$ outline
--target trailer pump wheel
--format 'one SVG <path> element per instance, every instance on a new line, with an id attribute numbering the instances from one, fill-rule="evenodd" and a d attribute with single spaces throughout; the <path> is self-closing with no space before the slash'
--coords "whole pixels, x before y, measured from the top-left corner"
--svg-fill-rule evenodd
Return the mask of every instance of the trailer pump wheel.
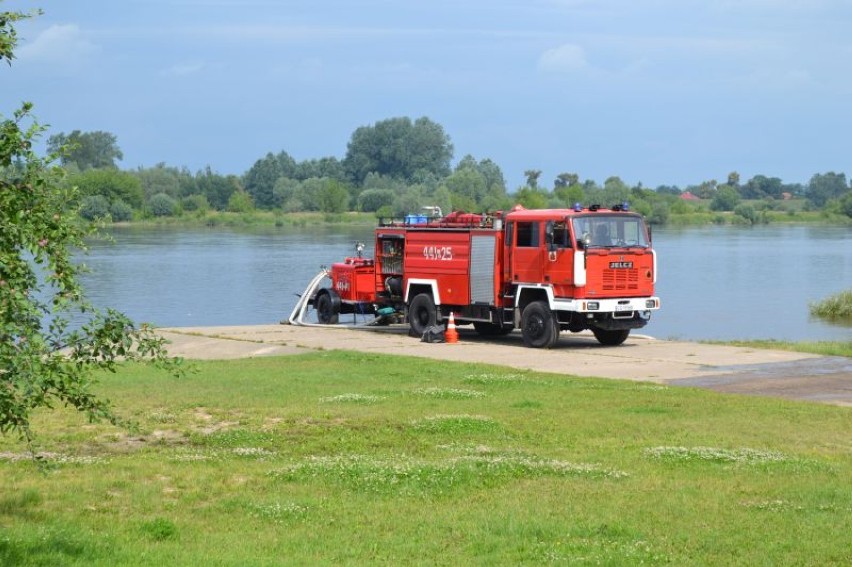
<path id="1" fill-rule="evenodd" d="M 421 337 L 428 327 L 436 325 L 437 319 L 437 314 L 436 307 L 431 296 L 425 293 L 422 293 L 415 296 L 411 302 L 408 309 L 408 318 L 410 325 L 410 329 L 409 334 L 414 337 Z"/>
<path id="2" fill-rule="evenodd" d="M 337 293 L 331 289 L 323 289 L 317 294 L 316 302 L 317 320 L 322 324 L 337 324 L 339 320 L 340 306 L 341 302 Z"/>
<path id="3" fill-rule="evenodd" d="M 524 308 L 522 315 L 522 336 L 525 344 L 530 347 L 537 348 L 550 348 L 555 345 L 558 340 L 559 334 L 559 328 L 558 323 L 553 313 L 546 302 L 542 301 L 533 301 Z"/>

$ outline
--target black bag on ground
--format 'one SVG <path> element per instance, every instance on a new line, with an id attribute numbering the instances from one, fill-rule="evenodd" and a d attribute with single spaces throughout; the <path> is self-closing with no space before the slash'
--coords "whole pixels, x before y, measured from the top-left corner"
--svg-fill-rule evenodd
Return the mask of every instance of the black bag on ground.
<path id="1" fill-rule="evenodd" d="M 441 343 L 445 342 L 444 331 L 444 327 L 437 325 L 434 325 L 427 327 L 422 336 L 421 342 L 432 343 Z"/>

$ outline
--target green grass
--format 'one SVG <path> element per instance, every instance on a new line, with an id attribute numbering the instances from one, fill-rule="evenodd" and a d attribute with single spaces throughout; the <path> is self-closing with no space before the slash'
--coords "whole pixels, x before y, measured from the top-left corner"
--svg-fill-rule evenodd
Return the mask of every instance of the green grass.
<path id="1" fill-rule="evenodd" d="M 820 341 L 812 342 L 804 341 L 796 342 L 773 340 L 739 340 L 735 341 L 703 341 L 709 344 L 722 344 L 726 345 L 789 351 L 816 354 L 826 356 L 839 356 L 852 357 L 852 341 Z"/>
<path id="2" fill-rule="evenodd" d="M 852 325 L 852 289 L 848 289 L 831 296 L 823 300 L 810 305 L 810 312 L 813 316 L 839 323 L 844 322 L 848 325 Z"/>
<path id="3" fill-rule="evenodd" d="M 14 439 L 0 437 L 0 565 L 305 565 L 374 564 L 504 565 L 557 563 L 598 565 L 672 564 L 845 565 L 852 562 L 852 436 L 852 409 L 612 380 L 585 379 L 483 366 L 334 351 L 289 357 L 197 363 L 198 372 L 179 380 L 135 364 L 103 378 L 99 389 L 140 426 L 133 434 L 102 424 L 90 425 L 70 410 L 43 414 L 34 421 L 50 468 L 41 475 Z"/>

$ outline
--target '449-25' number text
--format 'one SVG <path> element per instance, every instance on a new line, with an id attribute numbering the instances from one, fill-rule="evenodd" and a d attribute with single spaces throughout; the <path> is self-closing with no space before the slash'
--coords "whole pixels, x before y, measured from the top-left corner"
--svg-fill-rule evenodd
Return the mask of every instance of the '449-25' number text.
<path id="1" fill-rule="evenodd" d="M 423 256 L 426 258 L 431 260 L 446 261 L 452 260 L 452 246 L 440 246 L 428 245 L 423 247 Z"/>

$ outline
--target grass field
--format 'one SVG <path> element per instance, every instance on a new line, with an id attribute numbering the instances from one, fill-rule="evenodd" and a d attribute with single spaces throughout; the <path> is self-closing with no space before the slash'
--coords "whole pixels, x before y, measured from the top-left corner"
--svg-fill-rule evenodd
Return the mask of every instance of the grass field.
<path id="1" fill-rule="evenodd" d="M 797 352 L 802 352 L 826 356 L 837 356 L 852 357 L 852 341 L 830 341 L 796 342 L 773 340 L 736 340 L 734 341 L 701 341 L 710 344 L 719 344 L 776 350 L 781 350 Z"/>
<path id="2" fill-rule="evenodd" d="M 330 351 L 297 356 L 196 364 L 197 371 L 180 380 L 139 365 L 102 377 L 100 388 L 140 429 L 132 434 L 106 425 L 89 425 L 73 412 L 59 411 L 38 416 L 36 423 L 48 471 L 40 474 L 15 439 L 0 438 L 0 565 L 142 565 L 493 564 L 849 565 L 852 558 L 852 409 L 611 380 L 590 379 L 397 357 Z"/>

